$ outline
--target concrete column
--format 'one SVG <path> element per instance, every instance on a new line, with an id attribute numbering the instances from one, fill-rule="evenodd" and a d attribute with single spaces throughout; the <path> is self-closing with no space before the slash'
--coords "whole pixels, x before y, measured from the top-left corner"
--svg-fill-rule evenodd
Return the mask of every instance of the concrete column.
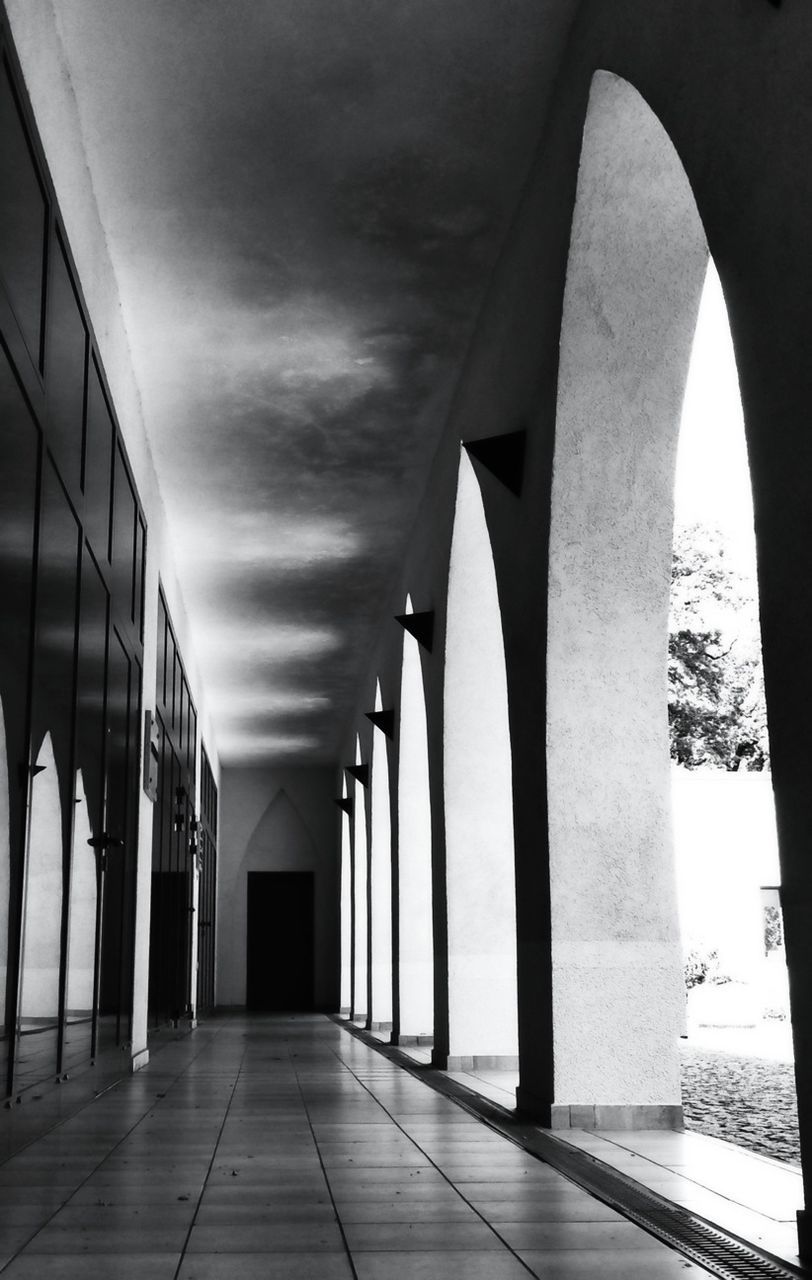
<path id="1" fill-rule="evenodd" d="M 563 310 L 552 493 L 548 637 L 548 762 L 554 1071 L 551 1123 L 555 1126 L 648 1127 L 679 1124 L 681 1113 L 678 1043 L 684 1001 L 671 837 L 666 662 L 676 445 L 686 374 L 707 258 L 704 234 L 685 172 L 662 126 L 635 90 L 617 77 L 598 71 L 593 81 L 584 133 Z"/>

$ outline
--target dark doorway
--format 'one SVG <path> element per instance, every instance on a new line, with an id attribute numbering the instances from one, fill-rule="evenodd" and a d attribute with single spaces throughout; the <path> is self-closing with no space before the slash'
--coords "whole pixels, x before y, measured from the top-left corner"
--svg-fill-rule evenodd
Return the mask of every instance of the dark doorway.
<path id="1" fill-rule="evenodd" d="M 247 876 L 247 972 L 246 1005 L 250 1011 L 305 1011 L 313 1009 L 314 963 L 314 878 L 312 872 L 249 872 Z"/>

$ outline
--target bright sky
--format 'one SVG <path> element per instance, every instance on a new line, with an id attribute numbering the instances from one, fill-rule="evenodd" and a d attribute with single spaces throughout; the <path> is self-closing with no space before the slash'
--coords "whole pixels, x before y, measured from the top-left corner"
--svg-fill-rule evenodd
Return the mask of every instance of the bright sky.
<path id="1" fill-rule="evenodd" d="M 741 571 L 755 576 L 755 558 L 752 501 L 736 366 L 725 303 L 719 278 L 711 259 L 700 307 L 697 327 L 688 374 L 679 441 L 675 491 L 675 524 L 682 525 L 698 522 L 719 527 L 725 537 L 729 557 Z"/>

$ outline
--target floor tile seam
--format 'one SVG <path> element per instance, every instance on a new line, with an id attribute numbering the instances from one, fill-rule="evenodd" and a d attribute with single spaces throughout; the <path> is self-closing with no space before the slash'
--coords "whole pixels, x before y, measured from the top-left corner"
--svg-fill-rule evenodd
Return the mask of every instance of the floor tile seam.
<path id="1" fill-rule="evenodd" d="M 325 1184 L 330 1200 L 352 1274 L 354 1280 L 359 1280 L 354 1258 L 348 1242 L 344 1224 L 338 1209 L 330 1182 L 310 1115 L 308 1104 L 297 1073 L 295 1072 L 302 1105 L 310 1129 L 311 1137 L 315 1147 Z"/>
<path id="2" fill-rule="evenodd" d="M 477 1122 L 501 1137 L 513 1146 L 538 1159 L 544 1163 L 548 1163 L 533 1152 L 519 1133 L 506 1132 L 502 1124 L 478 1113 L 464 1100 L 445 1092 L 436 1086 L 431 1085 L 407 1066 L 395 1061 L 394 1065 L 405 1072 L 418 1083 L 442 1096 L 448 1102 L 452 1102 L 463 1111 L 473 1116 Z M 370 1046 L 354 1028 L 349 1027 L 342 1021 L 335 1019 L 336 1025 L 350 1037 L 352 1042 L 363 1044 L 368 1053 L 383 1053 L 383 1046 Z M 590 1156 L 590 1152 L 586 1151 L 549 1130 L 536 1126 L 531 1126 L 543 1137 L 548 1137 L 554 1140 L 559 1140 L 562 1145 L 579 1154 Z M 579 1180 L 552 1164 L 564 1182 L 583 1190 L 587 1190 Z M 607 1169 L 633 1181 L 631 1174 L 626 1174 L 621 1170 L 596 1156 L 591 1157 L 599 1164 L 605 1164 Z M 721 1195 L 716 1189 L 694 1180 L 686 1179 L 683 1176 L 682 1180 L 689 1184 L 714 1194 Z M 504 1113 L 505 1123 L 509 1123 L 513 1117 L 499 1103 L 493 1104 Z M 663 1166 L 664 1171 L 674 1175 L 671 1167 Z M 741 1206 L 737 1201 L 731 1201 L 732 1204 L 748 1210 L 748 1206 Z M 640 1186 L 645 1190 L 653 1190 L 641 1181 Z M 593 1195 L 593 1191 L 587 1191 L 588 1195 Z M 387 1061 L 393 1061 L 384 1054 Z"/>
<path id="3" fill-rule="evenodd" d="M 29 1140 L 8 1156 L 0 1159 L 0 1167 L 52 1134 L 65 1125 L 71 1122 L 117 1087 L 129 1085 L 142 1077 L 141 1072 L 119 1076 L 97 1092 L 68 1116 L 62 1116 L 42 1132 Z M 172 1084 L 176 1083 L 180 1076 L 200 1055 L 206 1047 L 202 1046 L 193 1056 L 180 1073 L 173 1077 Z M 159 1047 L 159 1053 L 178 1041 L 174 1039 Z M 149 1073 L 151 1063 L 141 1070 Z M 191 1030 L 183 1039 L 192 1034 Z M 128 1129 L 126 1136 L 132 1131 Z"/>
<path id="4" fill-rule="evenodd" d="M 414 1139 L 409 1136 L 397 1120 L 378 1099 L 375 1099 L 389 1117 L 391 1121 L 422 1153 L 430 1164 L 441 1176 L 448 1185 L 459 1195 L 461 1199 L 493 1234 L 505 1248 L 531 1276 L 537 1277 L 537 1273 L 530 1267 L 515 1249 L 511 1246 L 494 1226 L 480 1211 L 477 1207 L 445 1173 Z M 355 1075 L 351 1068 L 344 1062 L 345 1068 Z M 335 1055 L 343 1062 L 338 1049 Z M 356 1076 L 362 1086 L 366 1090 L 366 1085 Z M 373 1098 L 371 1090 L 367 1090 Z"/>
<path id="5" fill-rule="evenodd" d="M 202 1202 L 217 1156 L 219 1146 L 238 1085 L 242 1066 L 246 1050 L 244 1049 L 223 1114 L 222 1121 L 213 1147 L 212 1154 L 190 1221 L 188 1228 L 179 1253 L 174 1273 L 173 1280 L 177 1280 L 187 1251 L 192 1232 L 196 1224 Z"/>
<path id="6" fill-rule="evenodd" d="M 106 1161 L 140 1125 L 151 1108 L 151 1103 L 139 1117 L 84 1178 L 79 1181 L 70 1193 L 31 1234 L 15 1252 L 0 1268 L 0 1274 L 33 1242 L 40 1233 L 48 1228 L 61 1211 L 73 1198 L 78 1192 L 82 1190 L 101 1168 Z M 120 1079 L 98 1094 L 73 1115 L 79 1115 L 101 1097 L 124 1081 Z M 55 1125 L 48 1133 L 53 1132 L 59 1125 Z M 65 1123 L 67 1119 L 58 1123 Z M 25 1147 L 21 1151 L 29 1148 Z"/>

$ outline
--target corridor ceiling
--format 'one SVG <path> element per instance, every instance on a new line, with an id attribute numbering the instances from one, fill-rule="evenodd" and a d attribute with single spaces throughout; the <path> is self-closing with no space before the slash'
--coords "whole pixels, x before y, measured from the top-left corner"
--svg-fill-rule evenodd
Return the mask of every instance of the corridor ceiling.
<path id="1" fill-rule="evenodd" d="M 53 0 L 51 7 L 78 107 L 86 158 L 119 289 L 145 421 L 159 475 L 201 671 L 210 696 L 220 755 L 225 763 L 333 760 L 442 431 L 480 303 L 540 136 L 553 68 L 575 6 L 560 0 L 301 0 Z"/>

